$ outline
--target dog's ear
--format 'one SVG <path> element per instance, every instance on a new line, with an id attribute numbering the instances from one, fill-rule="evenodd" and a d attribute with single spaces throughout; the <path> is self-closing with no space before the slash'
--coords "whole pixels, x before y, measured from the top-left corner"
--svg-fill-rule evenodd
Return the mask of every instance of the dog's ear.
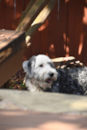
<path id="1" fill-rule="evenodd" d="M 28 64 L 28 69 L 30 69 L 31 70 L 33 66 L 34 68 L 35 64 L 36 56 L 33 56 L 29 59 Z"/>
<path id="2" fill-rule="evenodd" d="M 34 69 L 36 56 L 32 56 L 29 60 L 23 62 L 22 66 L 24 70 L 24 72 L 28 74 L 31 79 L 34 75 L 33 70 Z"/>
<path id="3" fill-rule="evenodd" d="M 35 66 L 35 64 L 36 56 L 32 56 L 29 60 L 27 64 L 27 70 L 29 74 L 29 76 L 31 79 L 34 75 L 33 71 Z"/>
<path id="4" fill-rule="evenodd" d="M 28 64 L 29 61 L 27 60 L 28 61 L 24 61 L 22 65 L 24 72 L 27 72 L 28 70 L 28 66 L 27 68 Z"/>

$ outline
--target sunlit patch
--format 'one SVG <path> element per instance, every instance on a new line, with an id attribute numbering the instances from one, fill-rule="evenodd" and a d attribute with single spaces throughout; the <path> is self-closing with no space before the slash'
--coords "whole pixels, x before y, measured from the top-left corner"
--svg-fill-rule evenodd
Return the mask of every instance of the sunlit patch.
<path id="1" fill-rule="evenodd" d="M 65 43 L 66 41 L 66 33 L 63 33 L 63 37 Z"/>
<path id="2" fill-rule="evenodd" d="M 70 1 L 69 0 L 65 0 L 66 3 Z"/>
<path id="3" fill-rule="evenodd" d="M 51 44 L 49 49 L 51 52 L 55 52 L 54 45 L 55 44 Z"/>
<path id="4" fill-rule="evenodd" d="M 65 57 L 69 57 L 69 54 L 66 54 Z"/>
<path id="5" fill-rule="evenodd" d="M 47 52 L 45 55 L 48 56 L 49 56 Z"/>
<path id="6" fill-rule="evenodd" d="M 82 108 L 83 108 L 87 109 L 87 103 L 86 105 L 85 100 L 80 101 L 82 100 L 79 101 L 78 99 L 77 101 L 72 103 L 71 106 L 72 109 L 82 110 Z M 77 106 L 78 106 L 78 107 L 77 108 Z"/>
<path id="7" fill-rule="evenodd" d="M 87 24 L 87 8 L 85 7 L 84 6 L 84 11 L 83 22 L 86 26 Z"/>
<path id="8" fill-rule="evenodd" d="M 78 49 L 78 55 L 81 55 L 83 47 L 83 34 L 81 34 L 80 39 L 80 43 Z"/>
<path id="9" fill-rule="evenodd" d="M 70 54 L 69 53 L 69 47 L 67 45 L 66 49 L 66 53 Z"/>
<path id="10" fill-rule="evenodd" d="M 45 23 L 38 29 L 40 31 L 44 30 L 48 25 L 48 18 Z"/>
<path id="11" fill-rule="evenodd" d="M 69 50 L 70 52 L 69 47 L 70 46 L 66 46 L 66 55 L 64 56 L 68 57 L 69 55 Z"/>
<path id="12" fill-rule="evenodd" d="M 78 55 L 80 55 L 82 51 L 83 45 L 81 42 L 79 45 L 78 51 Z"/>
<path id="13" fill-rule="evenodd" d="M 70 41 L 69 40 L 69 39 L 66 35 L 66 33 L 63 33 L 64 46 L 65 54 L 66 52 L 65 56 L 68 57 L 69 55 L 70 49 L 69 51 L 69 46 L 68 46 Z"/>
<path id="14" fill-rule="evenodd" d="M 67 44 L 69 44 L 69 38 L 67 36 Z"/>

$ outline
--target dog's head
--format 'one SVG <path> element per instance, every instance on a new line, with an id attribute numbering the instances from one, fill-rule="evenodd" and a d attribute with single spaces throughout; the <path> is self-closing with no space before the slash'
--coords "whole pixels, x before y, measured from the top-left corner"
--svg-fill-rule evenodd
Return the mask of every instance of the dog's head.
<path id="1" fill-rule="evenodd" d="M 33 78 L 39 81 L 42 81 L 46 83 L 44 84 L 52 84 L 53 79 L 54 80 L 57 80 L 57 72 L 52 61 L 48 56 L 44 55 L 39 55 L 35 56 L 32 56 L 28 61 L 24 61 L 23 64 L 23 68 L 25 72 L 29 77 L 29 78 Z"/>

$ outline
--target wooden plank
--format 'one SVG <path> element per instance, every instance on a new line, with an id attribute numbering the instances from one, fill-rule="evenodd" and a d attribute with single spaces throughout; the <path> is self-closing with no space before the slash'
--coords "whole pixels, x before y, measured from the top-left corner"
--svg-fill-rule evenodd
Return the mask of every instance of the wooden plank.
<path id="1" fill-rule="evenodd" d="M 40 54 L 40 31 L 37 30 L 37 31 L 34 36 L 34 37 L 31 42 L 30 45 L 31 46 L 28 46 L 24 53 L 23 58 L 23 60 L 28 60 L 32 55 L 36 55 Z"/>
<path id="2" fill-rule="evenodd" d="M 32 55 L 32 46 L 27 47 L 24 51 L 23 58 L 24 61 L 29 59 Z M 28 3 L 31 7 L 32 7 L 34 0 L 33 1 L 33 3 L 32 0 L 28 0 L 24 0 L 23 3 L 23 11 L 25 11 L 25 9 L 27 13 L 27 9 Z M 29 3 L 31 1 L 30 5 Z M 30 8 L 29 6 L 28 8 Z M 21 19 L 22 19 L 22 18 L 21 17 Z"/>
<path id="3" fill-rule="evenodd" d="M 10 38 L 10 37 L 16 33 L 15 31 L 10 30 L 0 29 L 0 49 L 2 45 L 1 43 L 5 41 Z M 4 40 L 1 40 L 2 39 Z"/>
<path id="4" fill-rule="evenodd" d="M 22 5 L 23 3 L 23 10 L 22 15 L 20 21 L 21 23 L 22 20 L 28 12 L 30 9 L 34 4 L 36 0 L 27 0 L 23 1 Z"/>
<path id="5" fill-rule="evenodd" d="M 15 73 L 16 75 L 16 71 L 17 73 L 22 67 L 23 57 L 22 57 L 24 52 L 24 48 L 19 51 L 14 55 L 4 62 L 4 64 L 1 64 L 0 67 L 0 88 L 3 84 L 4 86 L 4 83 L 8 81 Z"/>
<path id="6" fill-rule="evenodd" d="M 1 44 L 0 42 L 0 65 L 2 63 L 17 52 L 21 49 L 25 47 L 27 45 L 23 44 L 22 44 L 24 40 L 25 42 L 25 32 L 19 32 L 13 31 L 1 30 L 0 32 L 2 32 L 2 34 L 6 34 L 5 33 L 9 34 L 9 38 L 4 41 L 3 40 Z"/>
<path id="7" fill-rule="evenodd" d="M 49 20 L 47 19 L 43 25 L 39 28 L 40 34 L 40 54 L 44 54 L 48 55 L 48 46 L 49 48 L 48 43 L 48 28 Z"/>
<path id="8" fill-rule="evenodd" d="M 30 1 L 32 1 L 32 0 L 25 0 L 23 1 L 23 11 L 25 11 Z M 31 2 L 31 4 L 30 3 L 31 7 L 32 7 L 33 4 L 33 2 Z M 33 0 L 34 1 L 34 0 Z"/>
<path id="9" fill-rule="evenodd" d="M 6 15 L 3 14 L 6 14 L 6 4 L 5 0 L 2 0 L 0 3 L 0 29 L 2 29 L 6 28 Z"/>
<path id="10" fill-rule="evenodd" d="M 10 29 L 13 30 L 17 28 L 15 27 L 17 27 L 20 20 L 21 14 L 23 10 L 24 5 L 23 2 L 24 1 L 19 0 L 16 0 L 16 8 L 14 8 L 14 0 L 1 0 L 0 5 L 0 19 L 1 17 L 0 22 L 0 29 L 4 29 L 2 28 L 6 29 Z M 27 6 L 27 2 L 28 4 L 30 0 L 25 0 L 24 3 L 25 1 L 25 8 Z"/>
<path id="11" fill-rule="evenodd" d="M 59 18 L 57 26 L 57 32 L 58 42 L 55 47 L 56 56 L 59 57 L 66 56 L 66 31 L 67 17 L 67 1 L 63 0 L 60 0 L 59 7 Z"/>
<path id="12" fill-rule="evenodd" d="M 81 42 L 80 45 L 81 45 L 81 43 L 82 43 L 83 50 L 82 50 L 82 62 L 84 63 L 84 65 L 86 65 L 87 66 L 87 1 L 86 0 L 84 0 L 84 8 L 83 8 L 83 23 L 82 23 L 83 24 L 83 34 L 82 34 L 82 37 L 83 39 L 80 40 L 80 42 Z M 82 42 L 81 41 L 82 41 Z"/>
<path id="13" fill-rule="evenodd" d="M 26 43 L 30 42 L 33 37 L 33 36 L 38 28 L 43 24 L 48 17 L 52 10 L 57 1 L 58 0 L 51 0 L 47 5 L 47 7 L 46 5 L 42 11 L 41 11 L 32 24 L 27 32 Z"/>
<path id="14" fill-rule="evenodd" d="M 24 52 L 23 57 L 23 61 L 29 60 L 29 59 L 32 55 L 32 46 L 31 45 L 25 49 Z"/>
<path id="15" fill-rule="evenodd" d="M 34 23 L 40 26 L 37 27 L 41 27 L 37 30 L 39 30 L 38 34 L 36 33 L 31 43 L 33 43 L 31 45 L 26 51 L 24 55 L 24 60 L 31 58 L 30 57 L 30 50 L 32 54 L 32 55 L 36 55 L 40 53 L 43 53 L 48 55 L 49 51 L 48 35 L 49 31 L 48 33 L 49 30 L 48 29 L 49 27 L 48 18 L 45 23 L 41 26 L 41 24 L 39 24 L 35 23 L 35 20 Z M 36 22 L 39 22 L 41 21 L 39 20 L 44 20 L 40 18 L 43 16 L 43 12 L 41 12 L 41 15 L 40 13 L 37 19 L 36 17 Z M 44 22 L 42 21 L 40 22 L 42 23 Z M 50 6 L 52 9 L 51 5 Z M 52 58 L 54 58 L 53 56 Z M 55 7 L 54 8 L 55 10 Z M 56 26 L 55 27 L 56 29 Z M 31 34 L 31 31 L 30 32 Z"/>
<path id="16" fill-rule="evenodd" d="M 56 51 L 57 49 L 55 48 L 59 46 L 57 46 L 58 42 L 58 35 L 57 31 L 58 17 L 58 0 L 54 8 L 49 17 L 49 28 L 48 32 L 49 30 L 48 34 L 49 32 L 48 37 L 49 38 L 48 41 L 49 39 L 48 44 L 48 54 L 50 58 L 54 58 L 58 56 L 57 55 L 55 55 L 59 53 L 57 52 L 56 54 Z M 55 49 L 56 49 L 56 50 L 55 50 Z"/>
<path id="17" fill-rule="evenodd" d="M 74 51 L 75 47 L 74 49 L 75 45 L 75 29 L 76 25 L 75 27 L 76 21 L 76 0 L 70 0 L 67 4 L 67 14 L 68 12 L 67 21 L 67 26 L 66 24 L 67 28 L 67 35 L 66 39 L 67 37 L 66 42 L 66 55 L 69 56 L 73 56 L 74 55 Z"/>
<path id="18" fill-rule="evenodd" d="M 14 26 L 14 29 L 16 29 L 20 21 L 21 16 L 23 11 L 23 1 L 21 0 L 15 0 L 16 2 L 16 7 L 13 8 L 14 12 L 14 24 L 13 22 Z"/>
<path id="19" fill-rule="evenodd" d="M 40 44 L 41 46 L 40 35 L 41 35 L 39 30 L 38 29 L 34 37 L 34 39 L 33 37 L 31 44 L 32 50 L 31 54 L 32 52 L 32 55 L 38 55 L 40 52 Z"/>
<path id="20" fill-rule="evenodd" d="M 19 31 L 27 31 L 31 24 L 39 13 L 49 1 L 50 0 L 46 1 L 48 0 L 36 0 L 34 4 L 31 8 L 30 11 L 29 9 L 27 13 L 21 22 L 18 26 L 16 30 Z"/>
<path id="21" fill-rule="evenodd" d="M 83 55 L 84 55 L 82 51 L 83 47 L 83 25 L 82 21 L 83 15 L 84 4 L 84 0 L 79 0 L 81 1 L 77 0 L 76 3 L 76 20 L 75 33 L 75 47 L 74 52 L 75 50 L 74 55 L 76 58 L 76 59 L 81 61 L 82 62 L 85 60 L 82 60 Z"/>
<path id="22" fill-rule="evenodd" d="M 11 29 L 9 30 L 15 29 L 14 20 L 14 1 L 12 0 L 6 0 L 6 14 L 3 15 L 6 15 L 6 25 L 5 29 Z"/>

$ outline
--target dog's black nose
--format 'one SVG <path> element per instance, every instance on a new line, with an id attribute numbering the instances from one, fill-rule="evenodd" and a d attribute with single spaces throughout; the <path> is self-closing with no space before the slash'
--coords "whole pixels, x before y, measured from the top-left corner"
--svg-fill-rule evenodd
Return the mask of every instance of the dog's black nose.
<path id="1" fill-rule="evenodd" d="M 54 73 L 49 73 L 50 77 L 53 77 Z"/>

